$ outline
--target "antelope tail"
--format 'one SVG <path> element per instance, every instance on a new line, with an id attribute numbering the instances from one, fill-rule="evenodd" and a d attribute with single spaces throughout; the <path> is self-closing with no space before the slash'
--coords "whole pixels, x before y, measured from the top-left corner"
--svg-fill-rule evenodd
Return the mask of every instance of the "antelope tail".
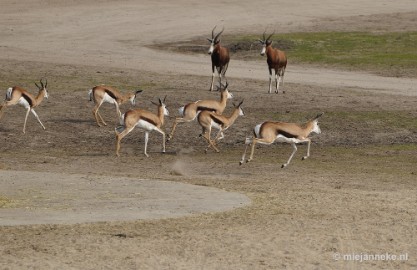
<path id="1" fill-rule="evenodd" d="M 89 101 L 93 101 L 93 90 L 91 89 L 89 89 L 88 93 L 89 97 Z"/>

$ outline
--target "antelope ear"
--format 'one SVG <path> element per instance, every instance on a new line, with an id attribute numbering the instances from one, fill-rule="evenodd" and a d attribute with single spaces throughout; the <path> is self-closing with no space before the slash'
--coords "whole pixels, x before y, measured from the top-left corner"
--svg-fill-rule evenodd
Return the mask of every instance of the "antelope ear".
<path id="1" fill-rule="evenodd" d="M 160 105 L 158 104 L 153 101 L 151 101 L 152 104 L 158 106 Z"/>
<path id="2" fill-rule="evenodd" d="M 167 95 L 166 94 L 163 100 L 164 105 L 166 100 Z"/>
<path id="3" fill-rule="evenodd" d="M 315 118 L 316 119 L 320 118 L 324 113 L 325 112 L 322 112 L 318 114 Z"/>
<path id="4" fill-rule="evenodd" d="M 135 96 L 140 93 L 144 91 L 143 90 L 139 90 L 141 89 L 137 90 L 135 93 Z"/>

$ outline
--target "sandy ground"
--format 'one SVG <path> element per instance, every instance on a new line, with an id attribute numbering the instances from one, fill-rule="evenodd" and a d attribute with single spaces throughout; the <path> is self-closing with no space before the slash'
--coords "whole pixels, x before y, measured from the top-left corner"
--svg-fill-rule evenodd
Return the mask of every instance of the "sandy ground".
<path id="1" fill-rule="evenodd" d="M 203 153 L 204 143 L 198 138 L 199 130 L 195 124 L 179 126 L 177 136 L 168 145 L 168 154 L 160 155 L 160 136 L 151 133 L 149 159 L 142 156 L 143 133 L 135 131 L 122 142 L 122 157 L 114 158 L 114 126 L 99 128 L 94 125 L 91 114 L 92 104 L 87 101 L 87 90 L 98 83 L 107 83 L 126 89 L 144 88 L 137 105 L 155 110 L 149 101 L 167 95 L 171 116 L 184 103 L 204 98 L 217 98 L 218 93 L 208 93 L 210 70 L 208 55 L 182 55 L 153 49 L 154 44 L 208 37 L 213 25 L 225 26 L 228 33 L 259 33 L 266 28 L 281 31 L 357 30 L 378 31 L 408 31 L 417 29 L 417 7 L 414 1 L 299 1 L 283 4 L 276 1 L 246 1 L 198 3 L 177 0 L 169 3 L 156 3 L 152 1 L 27 1 L 21 3 L 2 1 L 0 13 L 0 86 L 3 91 L 16 83 L 33 91 L 33 82 L 42 76 L 48 77 L 50 98 L 36 110 L 48 129 L 44 132 L 30 115 L 26 135 L 21 134 L 24 112 L 20 107 L 8 108 L 0 123 L 0 167 L 1 171 L 0 210 L 0 268 L 6 269 L 339 269 L 411 269 L 417 267 L 415 174 L 417 131 L 391 122 L 386 116 L 413 121 L 417 118 L 416 78 L 383 77 L 364 73 L 289 65 L 286 79 L 287 95 L 267 95 L 267 74 L 264 60 L 247 62 L 233 59 L 228 72 L 229 83 L 236 100 L 245 99 L 245 116 L 230 130 L 221 146 L 221 154 Z M 257 122 L 272 118 L 287 121 L 303 121 L 320 111 L 326 112 L 322 122 L 323 135 L 314 137 L 311 160 L 301 161 L 302 146 L 290 166 L 283 171 L 278 167 L 290 153 L 289 146 L 258 147 L 253 163 L 238 167 L 243 147 L 242 140 Z M 407 260 L 357 261 L 337 259 L 337 254 L 408 254 Z M 354 117 L 369 114 L 383 118 L 363 123 Z M 115 110 L 107 105 L 102 113 L 110 123 Z M 167 118 L 167 131 L 172 126 L 172 118 Z"/>

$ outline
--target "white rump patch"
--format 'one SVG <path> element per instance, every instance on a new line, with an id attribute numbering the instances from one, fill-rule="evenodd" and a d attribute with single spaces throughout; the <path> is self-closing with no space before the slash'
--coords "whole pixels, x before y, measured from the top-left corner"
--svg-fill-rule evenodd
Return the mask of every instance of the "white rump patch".
<path id="1" fill-rule="evenodd" d="M 260 138 L 260 129 L 263 124 L 263 123 L 256 125 L 254 129 L 255 134 L 256 138 Z"/>

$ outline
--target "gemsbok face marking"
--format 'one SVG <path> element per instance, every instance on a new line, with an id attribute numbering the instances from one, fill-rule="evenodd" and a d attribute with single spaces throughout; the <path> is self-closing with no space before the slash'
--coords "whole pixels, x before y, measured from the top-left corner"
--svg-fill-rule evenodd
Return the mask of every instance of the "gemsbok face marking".
<path id="1" fill-rule="evenodd" d="M 24 89 L 17 86 L 9 88 L 6 93 L 6 97 L 4 103 L 0 107 L 0 120 L 2 116 L 6 107 L 18 104 L 22 106 L 26 109 L 26 113 L 25 118 L 23 129 L 23 133 L 25 133 L 26 125 L 28 116 L 30 111 L 34 115 L 44 130 L 45 130 L 45 126 L 42 123 L 34 109 L 36 107 L 41 104 L 44 98 L 48 99 L 47 85 L 47 81 L 45 78 L 45 85 L 41 78 L 40 82 L 40 86 L 35 82 L 38 89 L 38 94 L 36 97 Z"/>
<path id="2" fill-rule="evenodd" d="M 224 32 L 224 27 L 218 34 L 214 35 L 215 26 L 212 31 L 212 38 L 207 40 L 211 43 L 207 54 L 211 55 L 212 69 L 212 79 L 210 89 L 210 91 L 213 91 L 215 73 L 215 69 L 219 75 L 219 84 L 222 85 L 222 77 L 226 77 L 225 76 L 228 66 L 230 59 L 229 52 L 228 48 L 221 46 L 220 41 L 220 35 Z"/>
<path id="3" fill-rule="evenodd" d="M 263 38 L 258 40 L 262 46 L 261 54 L 263 57 L 266 53 L 269 73 L 269 93 L 272 93 L 272 70 L 274 70 L 274 73 L 276 85 L 276 89 L 275 93 L 278 93 L 280 80 L 282 80 L 282 85 L 284 88 L 284 76 L 287 64 L 287 58 L 285 52 L 278 49 L 272 47 L 272 42 L 270 39 L 274 33 L 265 38 L 265 31 L 263 34 Z M 282 92 L 285 93 L 285 90 Z"/>
<path id="4" fill-rule="evenodd" d="M 246 138 L 245 142 L 246 146 L 240 162 L 240 166 L 244 163 L 248 146 L 251 145 L 251 153 L 249 158 L 245 162 L 250 162 L 253 158 L 256 143 L 265 144 L 269 145 L 275 142 L 288 143 L 292 145 L 293 151 L 287 162 L 282 165 L 282 168 L 288 166 L 297 150 L 296 144 L 307 142 L 307 154 L 301 159 L 304 160 L 310 156 L 310 148 L 311 140 L 309 137 L 311 133 L 321 134 L 321 130 L 318 124 L 318 120 L 324 113 L 320 113 L 314 118 L 303 124 L 267 121 L 257 125 L 253 131 L 253 138 Z"/>

